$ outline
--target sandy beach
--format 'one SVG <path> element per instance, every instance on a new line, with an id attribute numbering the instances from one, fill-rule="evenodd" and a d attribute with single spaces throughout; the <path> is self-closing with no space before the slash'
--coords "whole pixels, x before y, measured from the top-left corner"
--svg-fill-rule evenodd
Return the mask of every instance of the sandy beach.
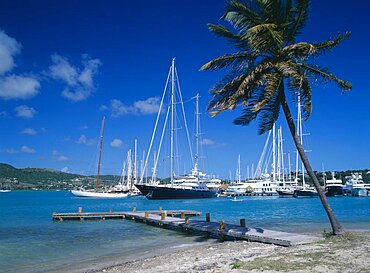
<path id="1" fill-rule="evenodd" d="M 162 253 L 149 257 L 114 265 L 103 269 L 89 270 L 84 272 L 101 272 L 108 273 L 131 272 L 231 272 L 347 272 L 370 272 L 370 232 L 366 231 L 352 231 L 346 233 L 341 237 L 323 237 L 322 241 L 310 244 L 287 247 L 251 242 L 242 241 L 228 242 L 213 242 L 185 249 L 180 249 L 170 253 Z"/>

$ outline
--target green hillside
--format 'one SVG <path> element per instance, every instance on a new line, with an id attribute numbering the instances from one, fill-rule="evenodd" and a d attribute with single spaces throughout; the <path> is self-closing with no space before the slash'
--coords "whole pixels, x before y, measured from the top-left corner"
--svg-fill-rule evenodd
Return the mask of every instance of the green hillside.
<path id="1" fill-rule="evenodd" d="M 19 189 L 71 189 L 83 186 L 87 188 L 91 188 L 94 187 L 94 177 L 85 176 L 76 174 L 72 174 L 59 171 L 42 168 L 22 168 L 18 169 L 8 164 L 0 163 L 0 187 L 4 188 Z M 119 177 L 111 175 L 106 176 L 101 176 L 102 183 L 106 183 L 108 185 L 117 182 Z"/>

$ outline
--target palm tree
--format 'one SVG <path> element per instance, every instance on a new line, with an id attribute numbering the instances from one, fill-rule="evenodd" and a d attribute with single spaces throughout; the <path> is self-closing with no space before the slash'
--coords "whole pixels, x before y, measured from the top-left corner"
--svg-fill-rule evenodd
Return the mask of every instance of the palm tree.
<path id="1" fill-rule="evenodd" d="M 233 121 L 238 125 L 247 125 L 258 117 L 259 135 L 271 129 L 278 118 L 282 107 L 291 134 L 303 163 L 313 182 L 330 221 L 333 234 L 337 235 L 342 233 L 342 228 L 335 216 L 323 192 L 297 135 L 295 126 L 288 103 L 287 96 L 294 101 L 300 100 L 303 104 L 303 120 L 308 119 L 312 111 L 311 90 L 311 82 L 335 82 L 343 92 L 353 89 L 351 84 L 338 78 L 330 72 L 328 68 L 318 66 L 314 61 L 317 56 L 335 47 L 345 39 L 349 37 L 349 33 L 338 35 L 332 39 L 320 43 L 296 42 L 296 38 L 307 22 L 310 0 L 257 0 L 245 2 L 230 0 L 226 6 L 225 13 L 221 18 L 232 25 L 234 32 L 222 25 L 208 24 L 209 30 L 218 36 L 228 39 L 237 49 L 237 53 L 227 54 L 214 59 L 202 66 L 200 70 L 217 70 L 222 68 L 229 67 L 231 72 L 211 89 L 212 99 L 209 104 L 208 111 L 214 116 L 228 109 L 233 110 L 238 106 L 243 106 L 242 115 Z"/>

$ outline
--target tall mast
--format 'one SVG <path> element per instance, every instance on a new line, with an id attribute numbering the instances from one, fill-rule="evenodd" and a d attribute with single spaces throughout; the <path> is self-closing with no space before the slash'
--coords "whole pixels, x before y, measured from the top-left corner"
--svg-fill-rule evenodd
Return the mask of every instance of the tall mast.
<path id="1" fill-rule="evenodd" d="M 172 187 L 173 187 L 174 175 L 174 129 L 174 111 L 175 97 L 174 99 L 175 93 L 174 95 L 175 89 L 175 58 L 172 59 L 171 76 L 171 127 L 170 131 L 171 129 L 170 135 L 171 133 L 170 140 L 170 166 L 171 164 L 170 170 L 171 174 L 170 175 L 170 179 Z"/>
<path id="2" fill-rule="evenodd" d="M 240 154 L 238 154 L 238 168 L 237 175 L 238 183 L 241 183 L 241 173 L 240 158 Z"/>
<path id="3" fill-rule="evenodd" d="M 195 134 L 196 140 L 196 156 L 195 154 L 196 163 L 195 163 L 198 170 L 199 162 L 199 126 L 200 126 L 199 122 L 200 118 L 199 107 L 199 92 L 196 96 L 196 136 Z"/>
<path id="4" fill-rule="evenodd" d="M 274 122 L 273 129 L 273 167 L 272 165 L 273 169 L 273 181 L 276 181 L 276 143 L 275 128 L 275 124 Z"/>
<path id="5" fill-rule="evenodd" d="M 96 189 L 94 190 L 98 191 L 99 184 L 100 172 L 101 159 L 102 149 L 102 144 L 104 132 L 104 127 L 105 115 L 102 120 L 101 130 L 100 139 L 99 157 L 98 160 L 98 172 L 96 180 Z"/>
<path id="6" fill-rule="evenodd" d="M 131 184 L 130 191 L 132 191 L 132 184 L 136 184 L 137 182 L 137 173 L 138 169 L 137 158 L 137 139 L 135 139 L 134 144 L 134 183 Z"/>

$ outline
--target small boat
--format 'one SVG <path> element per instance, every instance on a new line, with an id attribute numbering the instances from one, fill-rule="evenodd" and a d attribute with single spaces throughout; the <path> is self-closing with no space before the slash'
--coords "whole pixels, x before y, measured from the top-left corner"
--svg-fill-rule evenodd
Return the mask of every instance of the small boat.
<path id="1" fill-rule="evenodd" d="M 12 190 L 4 189 L 0 189 L 1 194 L 2 193 L 6 193 L 11 191 Z"/>
<path id="2" fill-rule="evenodd" d="M 335 178 L 335 174 L 336 173 L 332 172 L 332 179 L 329 179 L 325 181 L 325 195 L 329 197 L 345 196 L 344 195 L 344 193 L 342 181 L 341 179 L 337 179 Z"/>
<path id="3" fill-rule="evenodd" d="M 368 196 L 368 192 L 366 188 L 361 174 L 357 173 L 355 173 L 350 176 L 346 177 L 347 181 L 345 185 L 343 187 L 344 193 L 347 195 L 357 197 L 364 197 Z"/>
<path id="4" fill-rule="evenodd" d="M 99 145 L 100 147 L 99 151 L 98 166 L 98 172 L 95 183 L 95 191 L 93 190 L 83 190 L 85 189 L 77 190 L 71 190 L 72 194 L 78 197 L 103 198 L 124 198 L 129 196 L 128 191 L 127 192 L 123 189 L 122 185 L 117 185 L 111 189 L 104 191 L 99 190 L 99 189 L 100 168 L 102 149 L 102 144 L 104 132 L 104 125 L 105 117 L 103 117 L 102 121 L 100 139 Z"/>
<path id="5" fill-rule="evenodd" d="M 317 197 L 318 195 L 317 191 L 313 189 L 305 188 L 301 189 L 298 189 L 294 190 L 293 197 L 299 198 L 302 197 Z"/>
<path id="6" fill-rule="evenodd" d="M 280 198 L 281 197 L 293 197 L 294 193 L 294 189 L 292 188 L 293 189 L 284 188 L 286 189 L 282 189 L 276 190 Z"/>

